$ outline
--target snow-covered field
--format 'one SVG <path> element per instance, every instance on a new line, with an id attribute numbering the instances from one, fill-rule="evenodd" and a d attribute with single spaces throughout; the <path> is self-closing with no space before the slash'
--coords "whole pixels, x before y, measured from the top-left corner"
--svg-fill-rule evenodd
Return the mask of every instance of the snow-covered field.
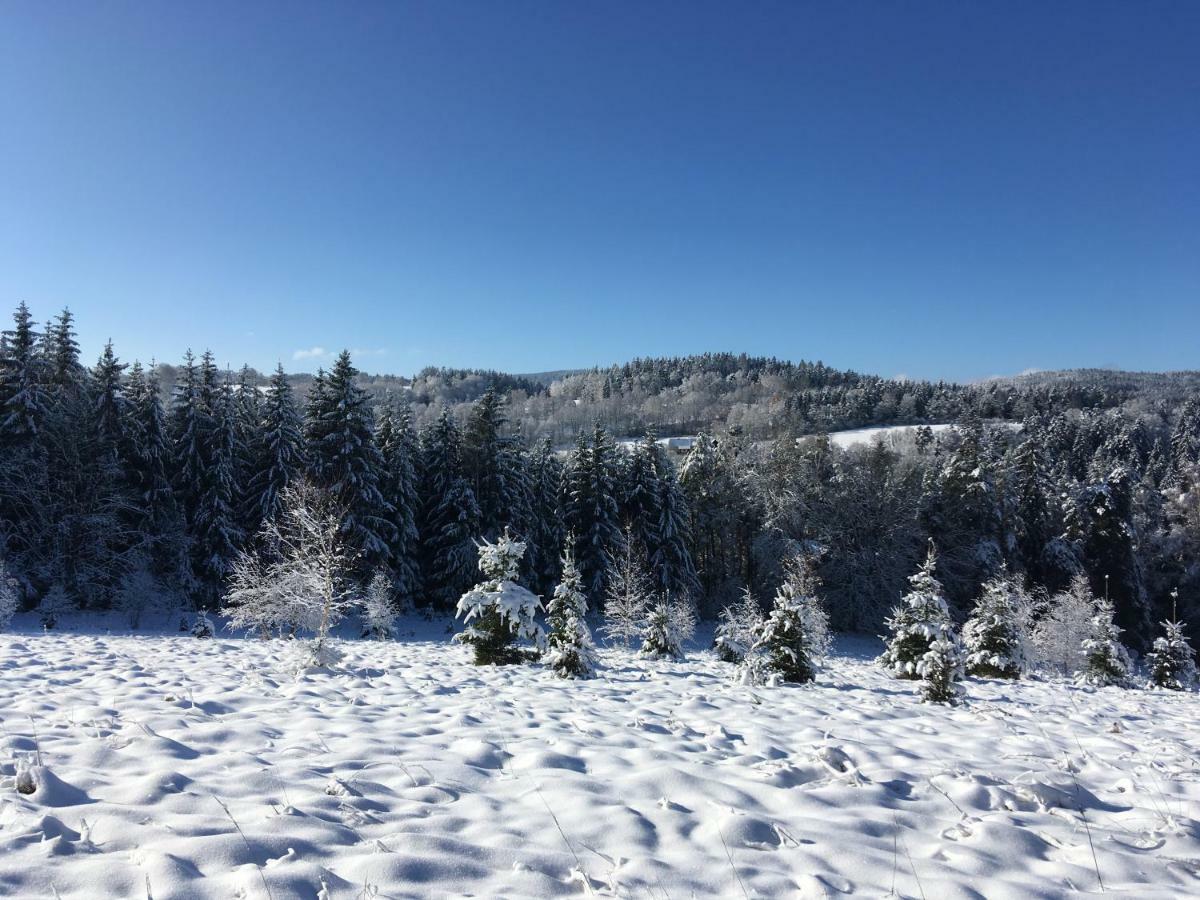
<path id="1" fill-rule="evenodd" d="M 291 680 L 272 669 L 279 644 L 237 639 L 23 632 L 0 634 L 0 895 L 15 897 L 257 898 L 334 897 L 760 896 L 1057 897 L 1103 890 L 1114 897 L 1200 896 L 1200 696 L 1076 687 L 1048 682 L 967 682 L 968 703 L 950 709 L 917 703 L 914 685 L 887 678 L 869 663 L 875 644 L 846 638 L 817 684 L 748 690 L 729 683 L 727 667 L 705 650 L 678 664 L 641 661 L 620 650 L 604 650 L 601 677 L 577 683 L 559 681 L 537 667 L 475 668 L 466 649 L 449 643 L 445 624 L 409 620 L 400 643 L 349 642 L 344 670 Z M 39 758 L 33 794 L 17 792 L 17 762 Z"/>
<path id="2" fill-rule="evenodd" d="M 832 444 L 844 449 L 854 446 L 873 443 L 877 440 L 883 440 L 886 446 L 894 447 L 899 443 L 910 438 L 917 426 L 903 425 L 869 427 L 830 432 L 828 436 Z M 667 449 L 682 453 L 690 450 L 697 436 L 679 436 L 658 439 L 658 443 Z M 936 424 L 927 426 L 936 434 L 955 427 L 953 424 Z M 616 443 L 627 449 L 632 449 L 638 442 L 633 439 L 622 439 Z M 1005 423 L 1010 427 L 1019 428 L 1017 423 Z M 564 445 L 563 450 L 569 450 L 574 445 Z"/>
<path id="3" fill-rule="evenodd" d="M 883 440 L 886 446 L 895 446 L 900 439 L 906 438 L 915 431 L 916 426 L 903 426 L 893 426 L 871 427 L 832 432 L 829 434 L 830 442 L 836 446 L 845 449 L 855 445 L 871 444 L 878 440 Z M 930 430 L 936 434 L 956 426 L 949 424 L 936 424 L 929 426 Z"/>

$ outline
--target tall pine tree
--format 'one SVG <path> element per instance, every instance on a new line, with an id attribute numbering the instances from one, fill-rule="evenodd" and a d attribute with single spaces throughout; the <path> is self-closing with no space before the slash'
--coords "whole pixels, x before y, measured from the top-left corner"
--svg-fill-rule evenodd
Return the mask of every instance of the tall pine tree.
<path id="1" fill-rule="evenodd" d="M 449 609 L 472 584 L 477 560 L 475 541 L 480 532 L 480 511 L 468 479 L 463 469 L 461 435 L 445 407 L 436 423 L 421 433 L 421 519 L 420 523 L 423 593 L 428 602 L 439 609 Z"/>
<path id="2" fill-rule="evenodd" d="M 355 555 L 354 572 L 365 582 L 377 568 L 390 566 L 390 549 L 395 541 L 394 510 L 379 488 L 384 461 L 375 440 L 373 419 L 365 392 L 356 384 L 357 370 L 352 364 L 349 352 L 343 351 L 326 377 L 321 381 L 318 397 L 309 399 L 309 469 L 314 483 L 328 492 L 336 506 L 343 511 L 342 535 Z"/>
<path id="3" fill-rule="evenodd" d="M 393 601 L 400 609 L 415 604 L 420 585 L 417 518 L 419 510 L 416 468 L 418 451 L 411 423 L 411 415 L 407 407 L 397 412 L 385 407 L 380 412 L 377 436 L 383 463 L 380 487 L 393 509 L 394 541 L 390 549 L 390 587 Z"/>
<path id="4" fill-rule="evenodd" d="M 565 537 L 559 505 L 559 497 L 562 490 L 563 467 L 554 452 L 551 439 L 547 436 L 529 456 L 530 509 L 526 540 L 529 546 L 531 586 L 536 593 L 545 597 L 551 592 L 560 576 L 561 564 L 559 552 Z"/>
<path id="5" fill-rule="evenodd" d="M 35 330 L 32 316 L 25 304 L 21 303 L 14 315 L 14 328 L 3 333 L 3 342 L 0 348 L 0 449 L 22 449 L 31 445 L 39 431 L 44 413 L 42 358 L 38 351 L 39 334 Z"/>
<path id="6" fill-rule="evenodd" d="M 271 378 L 260 408 L 261 421 L 253 442 L 252 468 L 249 474 L 247 496 L 251 511 L 247 516 L 255 534 L 263 521 L 275 519 L 282 507 L 282 495 L 289 484 L 303 473 L 305 463 L 303 425 L 295 400 L 293 390 L 280 363 Z"/>
<path id="7" fill-rule="evenodd" d="M 615 553 L 622 543 L 617 494 L 618 462 L 615 448 L 602 425 L 596 423 L 590 443 L 581 432 L 564 479 L 564 528 L 575 537 L 574 555 L 579 567 L 585 590 L 594 604 L 598 604 L 604 595 L 609 571 Z"/>

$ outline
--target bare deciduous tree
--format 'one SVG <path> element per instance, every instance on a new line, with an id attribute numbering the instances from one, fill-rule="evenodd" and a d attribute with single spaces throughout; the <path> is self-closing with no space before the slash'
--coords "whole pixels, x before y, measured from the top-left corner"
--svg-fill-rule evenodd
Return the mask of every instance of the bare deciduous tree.
<path id="1" fill-rule="evenodd" d="M 342 515 L 327 493 L 300 479 L 289 485 L 283 493 L 279 516 L 264 523 L 258 537 L 259 550 L 241 553 L 234 563 L 225 607 L 232 627 L 259 631 L 265 636 L 273 632 L 294 634 L 298 631 L 312 632 L 315 638 L 295 660 L 298 668 L 334 665 L 340 657 L 329 638 L 330 630 L 354 603 L 353 593 L 346 580 L 354 559 L 339 533 Z"/>

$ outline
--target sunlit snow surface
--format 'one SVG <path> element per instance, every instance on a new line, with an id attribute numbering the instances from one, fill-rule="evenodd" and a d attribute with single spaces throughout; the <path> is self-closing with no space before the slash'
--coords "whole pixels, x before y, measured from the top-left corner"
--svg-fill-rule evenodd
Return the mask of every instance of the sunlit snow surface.
<path id="1" fill-rule="evenodd" d="M 886 446 L 894 446 L 897 441 L 914 437 L 916 430 L 916 426 L 884 426 L 880 427 L 871 427 L 833 432 L 828 435 L 831 443 L 844 449 L 858 445 L 871 444 L 877 441 L 883 441 Z M 931 432 L 937 434 L 955 427 L 949 424 L 928 425 Z"/>
<path id="2" fill-rule="evenodd" d="M 329 897 L 761 896 L 1052 897 L 1100 890 L 1119 896 L 1176 897 L 1200 895 L 1200 696 L 1048 684 L 969 681 L 967 704 L 955 709 L 920 704 L 913 684 L 891 680 L 870 664 L 874 643 L 848 638 L 815 686 L 747 689 L 731 684 L 726 665 L 697 649 L 682 663 L 649 662 L 606 649 L 600 678 L 564 683 L 538 667 L 475 668 L 468 649 L 450 643 L 445 624 L 411 620 L 400 643 L 347 642 L 345 669 L 292 680 L 274 670 L 278 642 L 34 632 L 30 621 L 0 638 L 0 895 L 18 897 L 316 897 L 323 886 Z M 41 749 L 34 794 L 16 791 L 16 764 Z"/>

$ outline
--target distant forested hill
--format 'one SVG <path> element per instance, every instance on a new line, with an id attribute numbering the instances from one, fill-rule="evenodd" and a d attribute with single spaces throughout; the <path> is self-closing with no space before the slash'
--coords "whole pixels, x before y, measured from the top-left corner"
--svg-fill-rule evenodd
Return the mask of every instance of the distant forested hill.
<path id="1" fill-rule="evenodd" d="M 513 424 L 527 441 L 549 436 L 555 444 L 564 444 L 597 422 L 616 435 L 637 436 L 652 428 L 663 436 L 733 428 L 753 438 L 766 439 L 789 433 L 816 433 L 868 426 L 949 422 L 968 416 L 1019 421 L 1029 416 L 1069 410 L 1124 408 L 1136 414 L 1165 413 L 1200 393 L 1200 372 L 1151 373 L 1093 369 L 1036 372 L 970 384 L 890 379 L 851 370 L 839 370 L 818 362 L 795 362 L 730 353 L 709 353 L 691 356 L 637 359 L 609 367 L 514 375 L 491 370 L 427 367 L 412 377 L 362 374 L 358 381 L 376 403 L 408 404 L 417 427 L 435 421 L 445 406 L 456 420 L 464 421 L 469 407 L 491 387 L 508 396 Z M 298 372 L 287 377 L 302 397 L 306 394 L 314 376 Z M 176 367 L 162 364 L 158 370 L 167 396 L 175 383 Z M 266 384 L 266 375 L 250 372 L 253 382 Z"/>

